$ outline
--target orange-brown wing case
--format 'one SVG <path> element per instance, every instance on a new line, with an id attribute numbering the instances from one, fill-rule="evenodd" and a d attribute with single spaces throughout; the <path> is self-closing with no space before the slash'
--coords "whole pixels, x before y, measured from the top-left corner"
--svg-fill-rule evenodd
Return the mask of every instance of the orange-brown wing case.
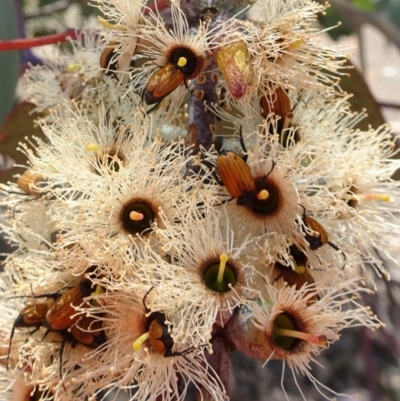
<path id="1" fill-rule="evenodd" d="M 245 192 L 255 191 L 255 184 L 249 168 L 245 161 L 237 154 L 233 152 L 227 152 L 220 154 L 217 160 L 217 166 L 220 177 L 227 190 L 233 198 L 238 198 Z"/>

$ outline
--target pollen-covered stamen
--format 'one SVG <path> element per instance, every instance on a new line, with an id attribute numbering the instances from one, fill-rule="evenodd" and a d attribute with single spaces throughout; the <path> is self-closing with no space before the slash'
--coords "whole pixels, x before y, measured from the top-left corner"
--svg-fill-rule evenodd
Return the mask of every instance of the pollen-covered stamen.
<path id="1" fill-rule="evenodd" d="M 133 342 L 133 347 L 134 351 L 139 351 L 141 350 L 144 343 L 149 339 L 150 333 L 148 332 L 146 332 Z"/>
<path id="2" fill-rule="evenodd" d="M 358 195 L 358 198 L 365 201 L 372 201 L 376 200 L 377 201 L 390 202 L 390 195 L 388 194 L 361 194 L 363 195 Z"/>
<path id="3" fill-rule="evenodd" d="M 183 67 L 187 64 L 187 59 L 184 57 L 180 57 L 177 63 L 178 66 L 182 68 Z"/>
<path id="4" fill-rule="evenodd" d="M 66 67 L 67 72 L 73 72 L 81 70 L 83 66 L 81 65 L 83 64 L 79 64 L 78 63 L 74 64 L 71 64 Z"/>
<path id="5" fill-rule="evenodd" d="M 358 187 L 354 184 L 350 189 L 347 195 L 348 195 L 348 199 L 347 204 L 353 208 L 357 208 L 362 202 L 367 201 L 390 202 L 391 198 L 389 194 L 385 193 L 369 193 L 365 194 L 361 193 L 362 194 L 358 193 L 359 191 Z"/>
<path id="6" fill-rule="evenodd" d="M 102 294 L 103 292 L 103 287 L 102 289 L 101 285 L 97 284 L 95 289 L 96 290 L 91 293 L 91 296 L 97 296 Z"/>
<path id="7" fill-rule="evenodd" d="M 103 155 L 103 153 L 99 145 L 99 144 L 94 143 L 90 143 L 85 146 L 86 151 L 90 152 L 94 152 L 100 157 L 104 156 Z"/>
<path id="8" fill-rule="evenodd" d="M 129 215 L 130 219 L 136 221 L 143 220 L 144 216 L 143 214 L 135 211 L 131 211 Z"/>
<path id="9" fill-rule="evenodd" d="M 306 271 L 306 267 L 301 265 L 297 266 L 296 264 L 294 270 L 294 271 L 299 274 L 304 274 Z"/>
<path id="10" fill-rule="evenodd" d="M 99 15 L 98 20 L 100 24 L 101 25 L 106 28 L 112 30 L 126 31 L 127 29 L 128 28 L 118 25 L 112 24 L 110 23 L 100 16 Z"/>
<path id="11" fill-rule="evenodd" d="M 224 253 L 220 255 L 220 266 L 218 274 L 217 281 L 218 283 L 222 283 L 223 282 L 223 278 L 226 265 L 227 262 L 229 258 L 227 254 Z"/>
<path id="12" fill-rule="evenodd" d="M 121 219 L 125 229 L 132 234 L 143 234 L 150 231 L 155 218 L 155 214 L 152 209 L 150 205 L 142 201 L 135 200 L 128 204 L 123 210 L 121 215 Z"/>
<path id="13" fill-rule="evenodd" d="M 327 344 L 327 337 L 324 335 L 320 335 L 318 336 L 310 334 L 297 330 L 294 322 L 290 315 L 285 313 L 281 313 L 275 318 L 274 322 L 273 337 L 276 344 L 280 347 L 286 350 L 292 350 L 296 345 L 296 340 L 303 340 L 315 345 L 324 346 Z"/>
<path id="14" fill-rule="evenodd" d="M 259 200 L 264 200 L 268 199 L 269 195 L 269 192 L 265 189 L 264 189 L 259 192 L 258 191 L 257 198 Z"/>
<path id="15" fill-rule="evenodd" d="M 317 345 L 324 346 L 327 344 L 327 339 L 325 335 L 321 335 L 317 336 L 302 332 L 293 330 L 277 328 L 275 325 L 274 332 L 274 336 L 279 337 L 291 337 L 303 340 Z"/>
<path id="16" fill-rule="evenodd" d="M 204 278 L 206 286 L 210 289 L 216 292 L 221 293 L 229 292 L 231 289 L 236 284 L 237 280 L 236 275 L 232 267 L 228 264 L 229 258 L 228 254 L 222 253 L 220 256 L 220 261 L 218 264 L 216 261 L 207 267 L 204 272 Z"/>

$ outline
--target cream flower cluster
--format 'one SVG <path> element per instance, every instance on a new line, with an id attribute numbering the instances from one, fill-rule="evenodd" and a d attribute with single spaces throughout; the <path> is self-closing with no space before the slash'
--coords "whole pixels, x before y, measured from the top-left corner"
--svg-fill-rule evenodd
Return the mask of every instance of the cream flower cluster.
<path id="1" fill-rule="evenodd" d="M 387 126 L 362 132 L 353 128 L 363 116 L 352 113 L 348 103 L 349 96 L 339 90 L 339 80 L 344 57 L 319 43 L 314 19 L 325 8 L 310 0 L 259 0 L 262 12 L 259 20 L 246 19 L 247 8 L 243 2 L 201 1 L 195 6 L 179 0 L 162 1 L 96 0 L 102 14 L 97 32 L 84 30 L 73 44 L 73 53 L 60 55 L 54 63 L 29 69 L 24 78 L 25 98 L 45 114 L 39 122 L 46 139 L 32 139 L 20 146 L 30 162 L 13 183 L 1 186 L 6 212 L 0 229 L 16 249 L 7 259 L 1 279 L 1 400 L 101 400 L 126 391 L 132 401 L 182 401 L 192 387 L 200 400 L 229 401 L 230 352 L 236 348 L 257 360 L 279 359 L 296 374 L 305 374 L 328 400 L 336 393 L 314 378 L 311 362 L 349 327 L 379 328 L 381 323 L 362 302 L 362 293 L 373 293 L 375 277 L 390 278 L 382 262 L 389 258 L 395 262 L 400 246 L 399 185 L 390 178 L 400 165 L 394 156 L 394 140 Z"/>

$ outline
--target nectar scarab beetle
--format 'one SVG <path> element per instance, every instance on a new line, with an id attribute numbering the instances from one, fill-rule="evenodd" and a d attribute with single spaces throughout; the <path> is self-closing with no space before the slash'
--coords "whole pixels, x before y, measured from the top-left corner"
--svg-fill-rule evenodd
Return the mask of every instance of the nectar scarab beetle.
<path id="1" fill-rule="evenodd" d="M 219 175 L 223 183 L 227 190 L 234 199 L 237 199 L 245 193 L 255 191 L 255 183 L 249 167 L 244 159 L 236 153 L 231 151 L 222 151 L 217 160 L 217 167 Z"/>
<path id="2" fill-rule="evenodd" d="M 289 146 L 290 143 L 295 144 L 301 140 L 301 135 L 298 129 L 295 129 L 291 121 L 293 117 L 293 111 L 297 105 L 295 105 L 291 108 L 290 98 L 284 89 L 278 86 L 269 94 L 264 94 L 260 100 L 260 107 L 263 118 L 266 119 L 271 113 L 280 118 L 276 121 L 276 125 L 270 123 L 268 134 L 273 135 L 278 134 L 281 145 L 285 147 Z"/>
<path id="3" fill-rule="evenodd" d="M 165 323 L 165 317 L 162 313 L 158 312 L 153 312 L 149 317 L 148 326 L 149 337 L 149 341 L 153 349 L 157 352 L 165 355 L 163 356 L 168 356 L 172 349 L 174 342 L 169 332 L 168 331 L 168 327 Z"/>
<path id="4" fill-rule="evenodd" d="M 181 351 L 173 351 L 174 341 L 170 333 L 170 329 L 166 322 L 166 318 L 164 313 L 157 311 L 152 313 L 146 304 L 146 299 L 147 297 L 154 287 L 151 287 L 144 296 L 143 301 L 143 305 L 147 315 L 149 314 L 145 322 L 144 327 L 145 333 L 135 340 L 133 344 L 133 349 L 136 351 L 141 351 L 143 344 L 147 341 L 150 343 L 152 350 L 157 353 L 166 357 L 182 356 L 195 351 L 196 347 L 190 347 Z"/>
<path id="5" fill-rule="evenodd" d="M 43 175 L 37 172 L 30 169 L 27 169 L 18 179 L 17 184 L 19 188 L 29 195 L 35 196 L 39 196 L 44 194 L 46 190 L 47 184 L 46 179 Z"/>
<path id="6" fill-rule="evenodd" d="M 77 312 L 75 308 L 81 306 L 84 302 L 84 298 L 90 296 L 93 291 L 91 281 L 87 279 L 85 279 L 77 285 L 71 288 L 64 293 L 55 301 L 53 305 L 46 314 L 45 325 L 49 329 L 58 331 L 69 328 L 79 320 L 81 316 Z"/>
<path id="7" fill-rule="evenodd" d="M 62 336 L 62 340 L 60 350 L 60 377 L 62 377 L 62 363 L 64 347 L 67 342 L 74 348 L 78 344 L 94 349 L 105 343 L 107 340 L 100 320 L 92 316 L 78 314 L 74 307 L 80 306 L 85 301 L 82 299 L 93 294 L 90 280 L 86 279 L 80 283 L 62 294 L 58 293 L 52 293 L 41 295 L 35 295 L 34 298 L 38 298 L 47 297 L 47 303 L 38 303 L 24 307 L 17 318 L 14 322 L 11 333 L 7 361 L 8 368 L 12 339 L 14 334 L 15 328 L 35 328 L 31 335 L 40 328 L 43 327 L 47 329 L 42 340 L 46 337 L 49 332 L 57 332 Z"/>
<path id="8" fill-rule="evenodd" d="M 172 49 L 167 57 L 167 63 L 155 72 L 153 74 L 149 79 L 146 87 L 142 95 L 144 102 L 148 105 L 152 105 L 158 103 L 182 84 L 187 85 L 187 80 L 195 78 L 202 72 L 206 65 L 206 57 L 202 55 L 196 54 L 191 48 L 180 46 Z"/>
<path id="9" fill-rule="evenodd" d="M 16 328 L 36 328 L 33 332 L 39 329 L 43 324 L 45 320 L 46 315 L 49 310 L 49 303 L 36 303 L 38 304 L 28 305 L 23 308 L 14 322 L 12 327 L 10 336 L 9 343 L 8 353 L 6 365 L 8 369 L 12 340 Z"/>
<path id="10" fill-rule="evenodd" d="M 278 276 L 274 279 L 273 283 L 274 283 L 281 279 L 285 282 L 290 286 L 295 286 L 298 291 L 305 285 L 311 285 L 315 283 L 315 281 L 310 272 L 307 266 L 308 262 L 308 256 L 293 243 L 289 248 L 289 256 L 293 263 L 293 268 L 291 265 L 287 265 L 280 262 L 275 262 L 274 269 L 278 271 Z M 317 300 L 317 297 L 313 297 L 312 301 Z"/>
<path id="11" fill-rule="evenodd" d="M 309 245 L 311 250 L 316 250 L 326 244 L 330 245 L 334 250 L 341 252 L 344 260 L 346 260 L 346 256 L 344 252 L 339 249 L 337 245 L 329 241 L 328 233 L 322 225 L 322 224 L 312 217 L 306 214 L 306 210 L 304 206 L 300 205 L 303 209 L 303 214 L 302 218 L 304 225 L 302 228 L 305 238 L 305 239 Z"/>
<path id="12" fill-rule="evenodd" d="M 100 57 L 100 67 L 106 71 L 104 72 L 108 75 L 114 75 L 117 70 L 118 66 L 116 65 L 118 64 L 116 58 L 116 47 L 117 43 L 115 42 L 110 42 L 104 49 L 101 54 Z"/>
<path id="13" fill-rule="evenodd" d="M 106 338 L 105 333 L 103 329 L 101 321 L 91 316 L 82 316 L 69 330 L 74 340 L 78 343 L 87 347 L 95 349 L 106 342 Z"/>
<path id="14" fill-rule="evenodd" d="M 303 214 L 302 219 L 305 227 L 302 227 L 305 237 L 305 239 L 309 245 L 311 250 L 315 250 L 328 243 L 330 245 L 337 250 L 339 249 L 334 245 L 329 242 L 328 235 L 326 231 L 322 225 L 318 221 L 312 217 L 306 214 L 306 210 L 304 206 L 300 205 L 303 209 Z"/>
<path id="15" fill-rule="evenodd" d="M 218 15 L 220 11 L 218 8 L 212 7 L 206 7 L 197 15 L 196 20 L 199 21 L 199 19 L 201 23 L 209 23 Z"/>
<path id="16" fill-rule="evenodd" d="M 252 210 L 255 214 L 262 215 L 267 215 L 273 213 L 279 207 L 280 199 L 279 191 L 273 183 L 267 178 L 271 174 L 276 164 L 272 160 L 272 167 L 268 174 L 254 178 L 251 171 L 247 163 L 247 153 L 241 131 L 239 141 L 246 156 L 242 157 L 236 153 L 231 151 L 222 151 L 217 160 L 217 169 L 222 183 L 233 198 L 237 200 L 237 205 L 246 207 Z"/>
<path id="17" fill-rule="evenodd" d="M 273 113 L 281 119 L 278 122 L 278 133 L 289 126 L 289 121 L 292 116 L 290 100 L 287 94 L 283 88 L 277 87 L 272 94 L 268 95 L 263 95 L 260 100 L 261 113 L 264 118 L 267 118 L 269 114 Z"/>

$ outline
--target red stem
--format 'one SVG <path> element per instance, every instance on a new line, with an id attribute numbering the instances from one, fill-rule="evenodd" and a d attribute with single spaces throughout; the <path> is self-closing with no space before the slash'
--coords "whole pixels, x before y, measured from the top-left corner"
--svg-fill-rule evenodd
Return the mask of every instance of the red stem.
<path id="1" fill-rule="evenodd" d="M 170 6 L 166 3 L 166 0 L 158 0 L 153 3 L 147 6 L 148 7 L 144 12 L 144 14 L 148 14 L 149 13 L 149 9 L 153 11 L 157 11 L 156 10 L 160 11 Z"/>
<path id="2" fill-rule="evenodd" d="M 27 49 L 34 47 L 57 43 L 64 42 L 69 39 L 76 39 L 79 32 L 75 30 L 71 29 L 62 33 L 49 35 L 33 38 L 28 38 L 0 41 L 0 51 L 22 50 Z"/>
<path id="3" fill-rule="evenodd" d="M 73 40 L 77 38 L 78 32 L 75 30 L 70 29 L 70 30 L 57 34 L 43 36 L 35 38 L 28 38 L 16 39 L 12 40 L 0 41 L 0 51 L 8 51 L 29 49 L 29 48 L 51 44 L 54 44 L 64 42 L 69 39 Z M 166 0 L 158 0 L 148 6 L 148 7 L 144 12 L 144 14 L 148 14 L 149 10 L 156 11 L 156 10 L 160 11 L 168 7 Z"/>

